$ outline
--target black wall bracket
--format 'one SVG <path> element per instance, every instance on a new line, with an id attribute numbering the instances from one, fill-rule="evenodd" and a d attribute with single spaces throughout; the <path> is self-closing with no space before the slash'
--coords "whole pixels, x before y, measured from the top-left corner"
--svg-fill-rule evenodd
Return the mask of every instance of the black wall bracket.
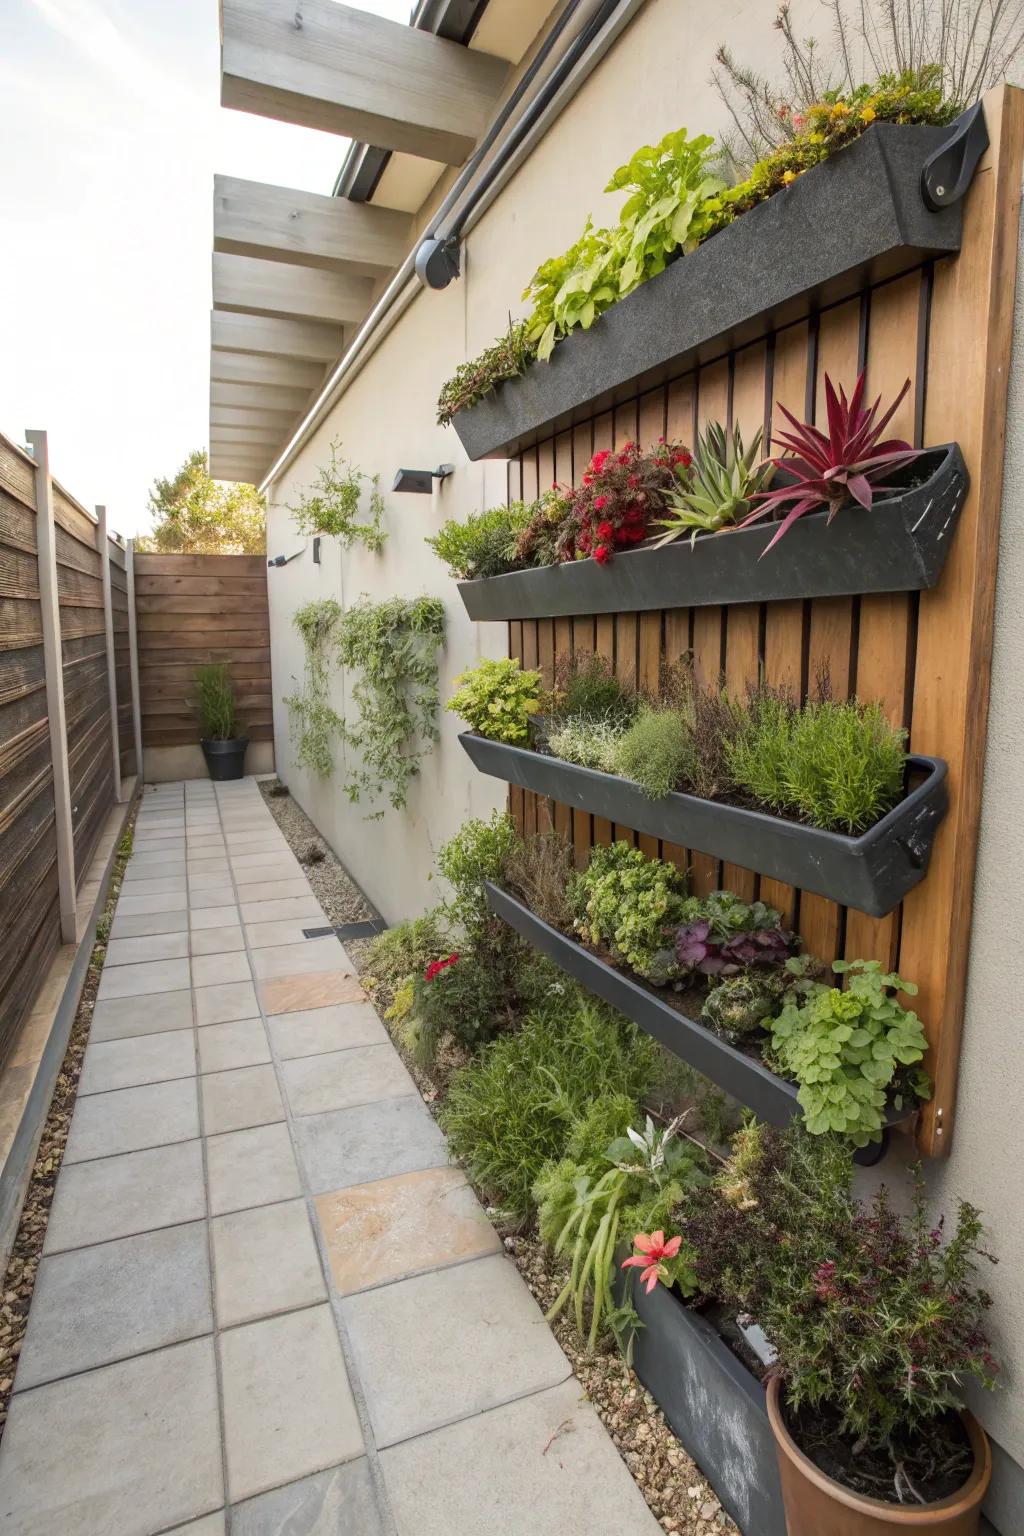
<path id="1" fill-rule="evenodd" d="M 926 161 L 922 170 L 922 196 L 927 207 L 935 212 L 953 205 L 963 197 L 972 181 L 978 162 L 990 143 L 982 103 L 977 102 L 954 121 L 950 137 Z"/>

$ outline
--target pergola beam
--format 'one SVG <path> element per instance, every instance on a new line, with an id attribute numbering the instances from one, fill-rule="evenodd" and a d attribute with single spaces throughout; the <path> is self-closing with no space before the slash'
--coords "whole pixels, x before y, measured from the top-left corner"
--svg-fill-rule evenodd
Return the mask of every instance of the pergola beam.
<path id="1" fill-rule="evenodd" d="M 213 351 L 224 351 L 329 364 L 337 359 L 344 347 L 344 332 L 340 326 L 318 324 L 311 322 L 222 311 L 211 311 L 211 347 Z"/>
<path id="2" fill-rule="evenodd" d="M 464 163 L 487 124 L 509 70 L 506 62 L 423 31 L 327 0 L 221 0 L 222 38 L 221 102 L 224 106 L 343 135 L 386 148 L 456 165 Z"/>
<path id="3" fill-rule="evenodd" d="M 410 215 L 382 207 L 219 175 L 214 178 L 214 251 L 286 262 L 324 270 L 376 277 L 399 266 L 407 254 L 412 238 L 412 221 Z"/>
<path id="4" fill-rule="evenodd" d="M 309 399 L 309 391 L 262 384 L 230 383 L 211 381 L 210 398 L 211 407 L 224 406 L 254 411 L 273 410 L 296 415 L 305 407 Z"/>
<path id="5" fill-rule="evenodd" d="M 298 420 L 298 413 L 289 410 L 285 411 L 270 409 L 250 409 L 211 404 L 210 415 L 211 431 L 220 426 L 262 426 L 280 434 L 282 440 L 290 433 L 293 426 Z"/>
<path id="6" fill-rule="evenodd" d="M 213 309 L 321 322 L 336 325 L 361 321 L 370 307 L 373 284 L 369 278 L 346 276 L 281 262 L 215 252 L 213 259 Z"/>
<path id="7" fill-rule="evenodd" d="M 271 358 L 224 351 L 211 351 L 210 380 L 221 382 L 274 385 L 302 389 L 308 393 L 322 382 L 325 368 L 321 365 L 282 358 Z"/>

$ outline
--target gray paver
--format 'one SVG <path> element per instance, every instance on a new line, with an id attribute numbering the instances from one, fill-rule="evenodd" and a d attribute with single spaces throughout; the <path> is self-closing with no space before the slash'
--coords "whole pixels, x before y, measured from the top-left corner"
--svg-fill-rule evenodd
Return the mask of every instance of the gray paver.
<path id="1" fill-rule="evenodd" d="M 132 938 L 111 939 L 107 945 L 104 963 L 105 967 L 116 967 L 148 961 L 186 957 L 188 953 L 188 936 L 184 930 L 177 932 L 139 936 Z"/>
<path id="2" fill-rule="evenodd" d="M 275 1051 L 282 1060 L 305 1056 L 319 1055 L 354 1047 L 390 1043 L 387 1032 L 371 1003 L 349 1003 L 276 1015 L 268 1019 L 268 1028 Z"/>
<path id="3" fill-rule="evenodd" d="M 196 1020 L 199 1025 L 204 1025 L 252 1018 L 260 1013 L 253 982 L 244 980 L 206 986 L 196 986 L 195 993 Z"/>
<path id="4" fill-rule="evenodd" d="M 282 1073 L 292 1114 L 302 1116 L 410 1095 L 415 1092 L 415 1083 L 391 1044 L 355 1047 L 321 1056 L 307 1056 L 285 1061 Z"/>
<path id="5" fill-rule="evenodd" d="M 100 1001 L 95 1005 L 90 1040 L 95 1042 L 193 1028 L 192 995 L 189 990 L 154 994 L 142 1000 L 136 997 Z"/>
<path id="6" fill-rule="evenodd" d="M 211 1215 L 293 1198 L 301 1193 L 300 1179 L 287 1127 L 283 1122 L 210 1137 L 207 1143 L 207 1163 Z"/>
<path id="7" fill-rule="evenodd" d="M 188 913 L 183 910 L 167 913 L 155 913 L 130 915 L 121 911 L 119 906 L 115 911 L 115 915 L 111 927 L 111 939 L 128 938 L 166 933 L 188 931 Z"/>
<path id="8" fill-rule="evenodd" d="M 262 979 L 320 971 L 344 968 L 344 953 L 336 937 L 330 936 L 283 945 L 263 947 L 253 953 L 253 969 L 256 976 Z"/>
<path id="9" fill-rule="evenodd" d="M 440 1130 L 418 1095 L 303 1117 L 294 1124 L 295 1145 L 311 1192 L 316 1194 L 424 1168 L 442 1166 L 448 1163 L 446 1143 Z"/>
<path id="10" fill-rule="evenodd" d="M 14 1396 L 0 1451 L 0 1522 L 8 1536 L 146 1536 L 222 1507 L 223 1491 L 213 1340 L 201 1338 Z"/>
<path id="11" fill-rule="evenodd" d="M 79 1095 L 86 1095 L 189 1076 L 195 1073 L 195 1049 L 191 1031 L 181 1030 L 92 1043 L 86 1049 L 79 1086 Z"/>
<path id="12" fill-rule="evenodd" d="M 224 1511 L 219 1511 L 187 1525 L 175 1527 L 167 1536 L 225 1536 L 226 1525 Z"/>
<path id="13" fill-rule="evenodd" d="M 572 1370 L 536 1303 L 512 1262 L 500 1253 L 351 1296 L 342 1303 L 378 1446 L 386 1446 L 567 1380 Z"/>
<path id="14" fill-rule="evenodd" d="M 244 949 L 245 942 L 241 927 L 236 923 L 205 929 L 197 929 L 192 931 L 189 941 L 190 949 L 193 956 L 219 955 Z"/>
<path id="15" fill-rule="evenodd" d="M 68 1166 L 61 1171 L 47 1225 L 44 1252 L 49 1253 L 199 1219 L 205 1215 L 206 1204 L 201 1141 L 194 1140 Z"/>
<path id="16" fill-rule="evenodd" d="M 235 982 L 251 981 L 252 975 L 247 955 L 240 949 L 235 951 L 193 956 L 192 963 L 193 986 L 202 988 Z"/>
<path id="17" fill-rule="evenodd" d="M 208 1250 L 205 1223 L 195 1222 L 43 1257 L 36 1281 L 27 1332 L 18 1365 L 14 1391 L 19 1392 L 47 1381 L 192 1338 L 212 1330 Z"/>
<path id="18" fill-rule="evenodd" d="M 119 910 L 125 915 L 151 914 L 187 910 L 187 896 L 183 893 L 150 894 L 133 896 L 128 892 L 122 891 L 118 903 Z"/>
<path id="19" fill-rule="evenodd" d="M 363 1440 L 330 1307 L 324 1305 L 232 1329 L 220 1336 L 229 1499 L 233 1503 L 362 1454 Z"/>
<path id="20" fill-rule="evenodd" d="M 287 1485 L 236 1506 L 232 1515 L 232 1536 L 385 1536 L 385 1527 L 378 1508 L 372 1479 L 366 1459 L 362 1457 L 357 1460 Z"/>
<path id="21" fill-rule="evenodd" d="M 98 991 L 98 1000 L 136 996 L 180 990 L 190 985 L 189 964 L 187 959 L 178 958 L 115 967 L 103 972 Z"/>
<path id="22" fill-rule="evenodd" d="M 200 1071 L 205 1074 L 270 1062 L 271 1057 L 265 1029 L 262 1020 L 258 1019 L 206 1026 L 198 1032 Z"/>
<path id="23" fill-rule="evenodd" d="M 325 1301 L 327 1294 L 305 1201 L 296 1201 L 264 1206 L 215 1218 L 211 1226 L 217 1319 L 222 1328 Z"/>
<path id="24" fill-rule="evenodd" d="M 208 1074 L 201 1079 L 205 1135 L 213 1135 L 282 1120 L 284 1111 L 273 1068 L 270 1064 Z"/>
<path id="25" fill-rule="evenodd" d="M 77 1102 L 65 1154 L 65 1162 L 71 1163 L 196 1138 L 199 1133 L 198 1109 L 195 1079 L 188 1078 L 85 1097 Z"/>
<path id="26" fill-rule="evenodd" d="M 188 915 L 189 924 L 193 931 L 229 925 L 237 925 L 239 921 L 239 909 L 232 896 L 224 905 L 212 906 L 190 911 Z"/>

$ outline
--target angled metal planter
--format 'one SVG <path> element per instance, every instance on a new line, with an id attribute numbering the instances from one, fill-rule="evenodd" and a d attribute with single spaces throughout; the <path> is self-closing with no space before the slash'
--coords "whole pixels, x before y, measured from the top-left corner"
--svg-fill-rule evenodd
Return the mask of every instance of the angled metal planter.
<path id="1" fill-rule="evenodd" d="M 829 525 L 826 510 L 802 517 L 773 551 L 761 558 L 778 525 L 767 523 L 698 538 L 692 547 L 687 539 L 617 554 L 606 566 L 589 559 L 459 583 L 459 590 L 470 619 L 488 621 L 581 615 L 927 589 L 940 579 L 970 482 L 960 448 L 954 443 L 932 449 L 913 466 L 920 483 L 871 507 L 843 509 Z"/>
<path id="2" fill-rule="evenodd" d="M 478 770 L 579 810 L 588 811 L 620 825 L 733 863 L 878 917 L 890 912 L 926 874 L 934 838 L 947 807 L 946 764 L 939 759 L 914 756 L 908 761 L 911 770 L 923 775 L 923 781 L 868 831 L 856 837 L 822 830 L 760 812 L 676 792 L 654 801 L 630 780 L 573 764 L 547 754 L 465 733 L 459 739 Z"/>

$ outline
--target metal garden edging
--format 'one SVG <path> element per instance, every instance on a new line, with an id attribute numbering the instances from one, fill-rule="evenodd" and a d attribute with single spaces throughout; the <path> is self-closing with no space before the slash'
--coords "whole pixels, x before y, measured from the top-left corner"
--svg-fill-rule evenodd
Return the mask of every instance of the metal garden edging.
<path id="1" fill-rule="evenodd" d="M 763 813 L 675 791 L 655 801 L 629 780 L 574 764 L 544 753 L 464 733 L 458 739 L 479 771 L 574 808 L 601 816 L 614 823 L 713 856 L 879 917 L 891 911 L 926 874 L 936 832 L 947 807 L 946 764 L 939 759 L 913 756 L 908 765 L 926 774 L 924 780 L 868 831 L 856 837 L 824 830 Z"/>

